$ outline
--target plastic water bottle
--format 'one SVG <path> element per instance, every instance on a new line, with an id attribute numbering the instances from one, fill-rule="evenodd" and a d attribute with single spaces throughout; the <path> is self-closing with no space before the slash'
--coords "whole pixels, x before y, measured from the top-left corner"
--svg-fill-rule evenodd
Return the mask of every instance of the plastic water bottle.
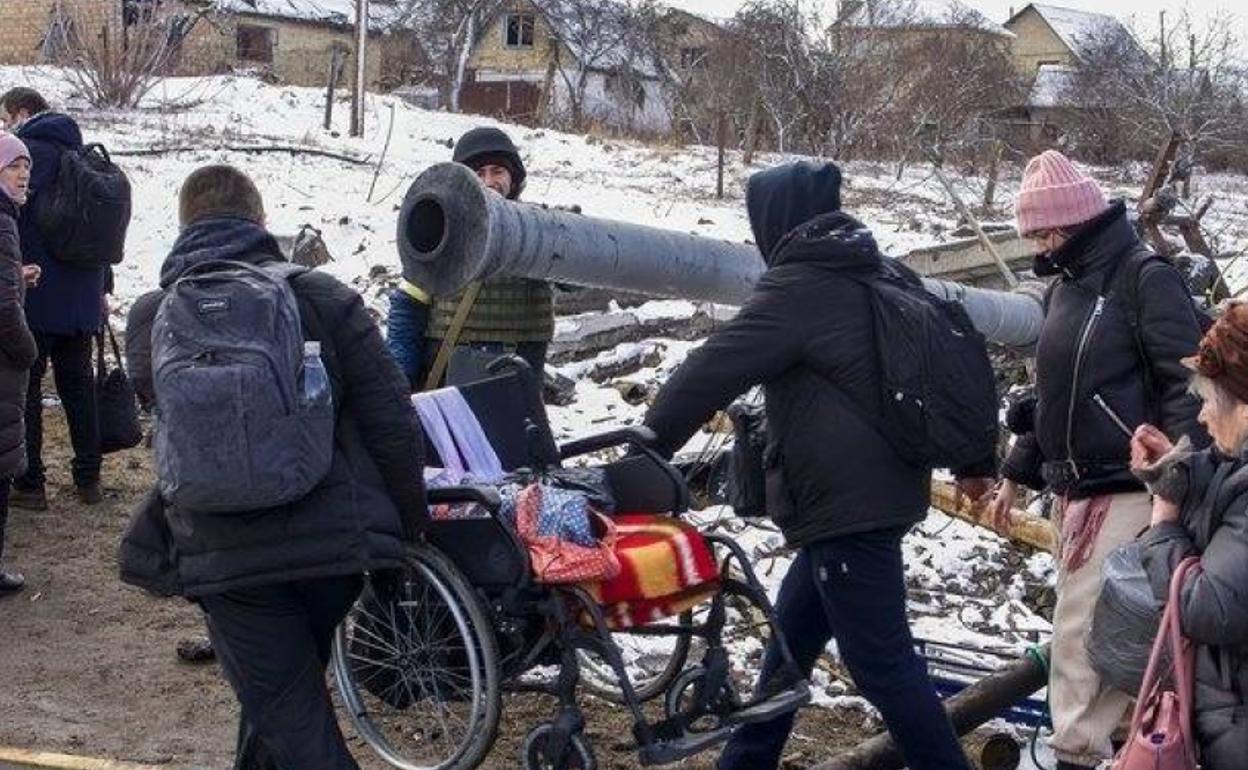
<path id="1" fill-rule="evenodd" d="M 305 341 L 304 346 L 303 369 L 303 387 L 302 398 L 304 406 L 317 407 L 332 405 L 332 395 L 328 375 L 320 355 L 320 343 L 316 341 Z"/>

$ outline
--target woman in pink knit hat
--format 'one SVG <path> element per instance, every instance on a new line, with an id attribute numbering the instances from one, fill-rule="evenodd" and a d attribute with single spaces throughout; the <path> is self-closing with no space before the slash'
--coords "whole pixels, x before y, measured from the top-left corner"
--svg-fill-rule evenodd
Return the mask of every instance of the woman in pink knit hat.
<path id="1" fill-rule="evenodd" d="M 1054 613 L 1049 698 L 1054 731 L 1051 743 L 1061 770 L 1092 768 L 1111 755 L 1110 737 L 1127 710 L 1130 696 L 1107 685 L 1090 665 L 1085 646 L 1093 608 L 1101 589 L 1102 562 L 1112 549 L 1134 538 L 1150 521 L 1150 497 L 1130 469 L 1130 438 L 1137 426 L 1147 423 L 1158 426 L 1173 440 L 1188 434 L 1198 446 L 1209 441 L 1196 420 L 1200 405 L 1187 391 L 1189 375 L 1179 360 L 1196 352 L 1201 333 L 1193 303 L 1179 272 L 1140 241 L 1122 201 L 1108 201 L 1099 186 L 1059 152 L 1047 151 L 1028 162 L 1016 201 L 1019 232 L 1038 246 L 1035 275 L 1055 278 L 1045 299 L 1046 314 L 1036 353 L 1036 402 L 1028 417 L 1009 426 L 1018 436 L 1003 469 L 1004 479 L 993 501 L 993 515 L 1004 524 L 1021 485 L 1053 491 L 1059 499 L 1053 518 L 1059 532 L 1057 602 Z"/>
<path id="2" fill-rule="evenodd" d="M 23 472 L 26 466 L 24 412 L 28 371 L 37 353 L 35 342 L 25 320 L 23 302 L 26 279 L 23 271 L 17 220 L 19 207 L 26 201 L 30 177 L 31 157 L 25 145 L 17 137 L 0 131 L 0 559 L 3 557 L 10 480 Z M 23 576 L 5 571 L 0 561 L 0 596 L 20 591 L 24 584 Z"/>

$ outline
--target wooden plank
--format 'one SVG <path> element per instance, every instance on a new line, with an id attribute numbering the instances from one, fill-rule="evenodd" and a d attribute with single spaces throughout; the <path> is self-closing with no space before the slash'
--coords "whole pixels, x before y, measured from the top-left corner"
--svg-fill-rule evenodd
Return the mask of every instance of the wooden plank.
<path id="1" fill-rule="evenodd" d="M 960 507 L 955 505 L 956 488 L 953 483 L 933 479 L 931 494 L 932 506 L 949 515 L 995 532 L 1003 537 L 1034 548 L 1052 553 L 1055 547 L 1055 538 L 1052 524 L 1046 519 L 1015 509 L 1012 526 L 1004 530 L 997 529 L 988 518 L 986 506 L 977 511 L 965 499 Z"/>
<path id="2" fill-rule="evenodd" d="M 998 272 L 995 258 L 978 238 L 968 238 L 916 249 L 901 257 L 901 261 L 922 275 L 935 278 L 979 277 Z M 1037 252 L 1033 244 L 1022 238 L 1012 229 L 987 235 L 1002 258 L 1012 268 L 1029 269 Z"/>
<path id="3" fill-rule="evenodd" d="M 170 765 L 159 765 L 139 764 L 106 759 L 0 746 L 0 770 L 15 768 L 19 770 L 27 770 L 31 768 L 45 768 L 53 770 L 172 770 Z"/>

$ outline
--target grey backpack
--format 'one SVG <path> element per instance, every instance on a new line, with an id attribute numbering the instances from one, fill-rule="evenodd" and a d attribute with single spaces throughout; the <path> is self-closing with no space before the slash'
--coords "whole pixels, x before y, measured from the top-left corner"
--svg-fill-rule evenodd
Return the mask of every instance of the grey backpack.
<path id="1" fill-rule="evenodd" d="M 158 309 L 152 333 L 152 361 L 157 418 L 153 442 L 161 494 L 168 503 L 191 510 L 215 513 L 247 512 L 293 502 L 309 493 L 328 474 L 334 450 L 334 408 L 319 356 L 307 361 L 307 369 L 320 368 L 307 382 L 321 384 L 304 393 L 305 349 L 298 304 L 288 280 L 307 269 L 278 261 L 260 267 L 240 262 L 213 261 L 188 269 L 168 290 Z"/>

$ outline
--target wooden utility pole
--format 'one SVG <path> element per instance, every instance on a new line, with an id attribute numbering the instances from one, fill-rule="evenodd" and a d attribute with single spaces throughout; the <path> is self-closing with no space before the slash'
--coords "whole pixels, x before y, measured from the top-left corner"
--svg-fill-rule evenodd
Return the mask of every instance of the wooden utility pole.
<path id="1" fill-rule="evenodd" d="M 364 136 L 364 119 L 363 115 L 367 56 L 366 51 L 368 31 L 368 18 L 369 0 L 356 0 L 356 17 L 355 78 L 351 108 L 351 126 L 350 135 L 354 137 Z"/>
<path id="2" fill-rule="evenodd" d="M 345 48 L 336 44 L 332 49 L 328 75 L 328 79 L 324 125 L 324 130 L 332 130 L 332 122 L 335 94 L 337 86 L 340 81 L 344 67 L 344 61 L 346 53 Z"/>
<path id="3" fill-rule="evenodd" d="M 726 142 L 726 122 L 724 113 L 722 110 L 718 113 L 717 122 L 717 178 L 716 195 L 717 199 L 724 199 L 724 194 L 725 148 Z"/>

